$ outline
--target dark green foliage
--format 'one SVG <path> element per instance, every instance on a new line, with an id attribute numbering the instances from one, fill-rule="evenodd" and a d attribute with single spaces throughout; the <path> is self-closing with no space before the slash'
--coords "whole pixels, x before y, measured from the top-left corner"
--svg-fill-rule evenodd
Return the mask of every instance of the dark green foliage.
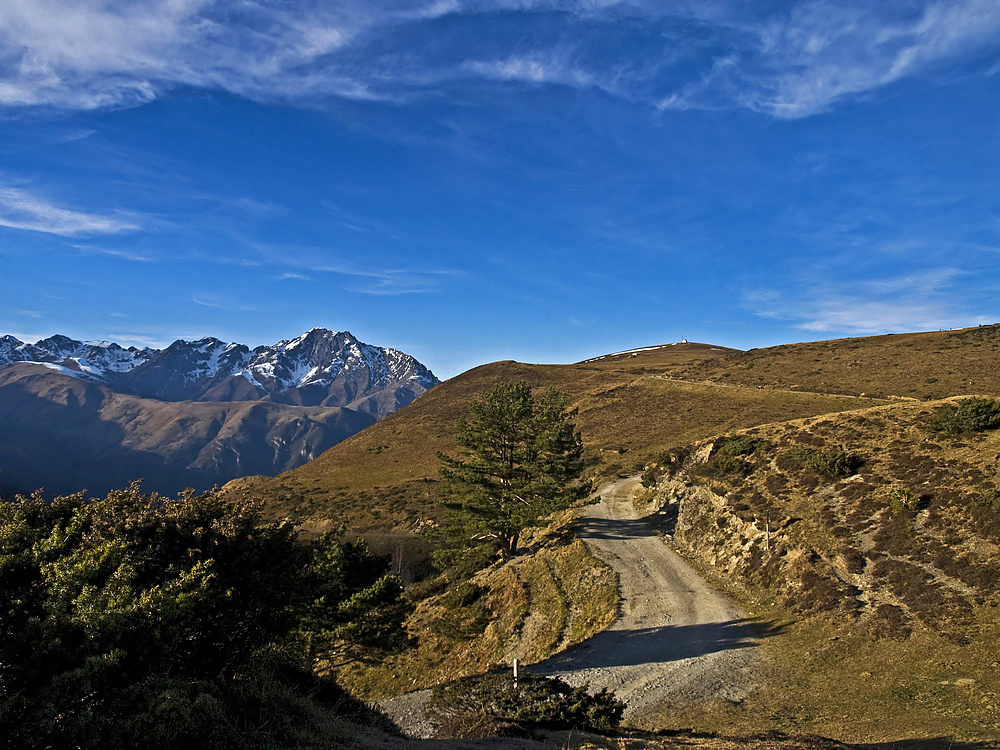
<path id="1" fill-rule="evenodd" d="M 310 675 L 310 660 L 317 645 L 348 644 L 355 650 L 400 644 L 401 586 L 362 545 L 339 545 L 331 536 L 301 545 L 290 523 L 264 524 L 254 505 L 226 503 L 212 493 L 170 501 L 132 488 L 89 503 L 81 495 L 59 498 L 47 505 L 38 496 L 0 505 L 0 730 L 17 747 L 250 747 L 292 744 L 326 695 L 334 703 L 345 698 L 335 686 Z"/>
<path id="2" fill-rule="evenodd" d="M 294 582 L 300 590 L 299 599 L 293 605 L 298 622 L 296 636 L 305 644 L 308 659 L 321 649 L 326 657 L 335 655 L 342 660 L 362 659 L 385 652 L 401 650 L 410 643 L 404 625 L 411 608 L 402 598 L 402 584 L 397 576 L 389 574 L 390 558 L 371 555 L 365 542 L 339 543 L 331 531 L 309 545 L 310 555 L 298 581 Z"/>
<path id="3" fill-rule="evenodd" d="M 654 466 L 649 466 L 643 471 L 641 479 L 642 486 L 648 489 L 656 487 L 659 477 L 657 470 Z"/>
<path id="4" fill-rule="evenodd" d="M 759 448 L 765 447 L 767 443 L 763 439 L 748 435 L 738 435 L 736 436 L 728 436 L 723 439 L 718 449 L 718 454 L 729 456 L 747 456 L 752 454 Z"/>
<path id="5" fill-rule="evenodd" d="M 942 432 L 953 434 L 991 430 L 1000 427 L 1000 400 L 980 397 L 963 398 L 956 404 L 947 404 L 935 410 L 926 420 L 925 427 L 932 432 Z"/>
<path id="6" fill-rule="evenodd" d="M 467 639 L 482 633 L 489 623 L 492 614 L 484 598 L 489 589 L 470 581 L 464 580 L 451 585 L 442 596 L 440 601 L 446 611 L 434 622 L 433 629 L 439 634 L 455 640 Z"/>
<path id="7" fill-rule="evenodd" d="M 898 486 L 891 489 L 889 493 L 889 504 L 891 509 L 897 512 L 910 511 L 910 512 L 918 510 L 920 505 L 920 498 L 911 489 L 904 487 Z"/>
<path id="8" fill-rule="evenodd" d="M 697 476 L 718 477 L 743 475 L 750 466 L 742 458 L 732 455 L 721 455 L 717 454 L 706 461 L 695 464 L 690 471 Z"/>
<path id="9" fill-rule="evenodd" d="M 797 446 L 786 451 L 785 462 L 779 462 L 779 468 L 789 468 L 796 466 L 810 473 L 830 478 L 837 478 L 851 476 L 860 468 L 861 462 L 859 458 L 845 450 L 839 449 L 830 449 L 826 450 L 803 446 Z"/>
<path id="10" fill-rule="evenodd" d="M 537 399 L 525 381 L 499 383 L 471 403 L 469 418 L 460 420 L 457 441 L 463 452 L 459 458 L 440 455 L 441 473 L 455 502 L 448 503 L 452 512 L 447 529 L 453 533 L 452 542 L 462 546 L 489 540 L 505 558 L 516 550 L 522 530 L 553 511 L 565 507 L 586 493 L 587 488 L 575 482 L 583 470 L 581 437 L 570 420 L 577 412 L 568 410 L 566 397 L 550 388 Z"/>
<path id="11" fill-rule="evenodd" d="M 460 608 L 469 606 L 479 599 L 487 590 L 486 588 L 470 581 L 463 581 L 450 588 L 442 598 L 442 603 L 449 608 Z"/>
<path id="12" fill-rule="evenodd" d="M 521 733 L 526 724 L 560 729 L 613 730 L 619 726 L 626 705 L 605 689 L 591 696 L 585 687 L 573 687 L 557 678 L 549 678 L 523 673 L 515 686 L 511 669 L 501 669 L 486 674 L 461 679 L 435 688 L 427 709 L 428 716 L 445 736 L 472 737 Z"/>

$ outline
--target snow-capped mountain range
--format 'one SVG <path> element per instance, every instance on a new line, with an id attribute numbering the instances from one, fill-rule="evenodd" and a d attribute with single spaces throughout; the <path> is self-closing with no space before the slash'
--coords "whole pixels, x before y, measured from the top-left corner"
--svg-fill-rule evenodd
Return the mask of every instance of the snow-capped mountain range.
<path id="1" fill-rule="evenodd" d="M 80 342 L 58 334 L 30 345 L 8 335 L 0 339 L 0 365 L 18 362 L 39 362 L 74 377 L 100 383 L 121 392 L 169 401 L 239 401 L 262 400 L 309 406 L 341 406 L 385 417 L 439 382 L 433 373 L 411 356 L 394 349 L 373 346 L 359 341 L 351 333 L 315 328 L 294 339 L 252 349 L 243 344 L 225 343 L 213 337 L 192 341 L 179 340 L 164 349 L 125 347 L 106 341 Z"/>
<path id="2" fill-rule="evenodd" d="M 406 405 L 440 381 L 429 370 L 406 353 L 362 343 L 349 333 L 315 328 L 294 339 L 259 348 L 207 338 L 196 341 L 180 340 L 163 349 L 125 347 L 109 342 L 81 342 L 59 335 L 30 344 L 9 336 L 0 337 L 0 472 L 3 484 L 26 493 L 43 486 L 51 492 L 68 493 L 85 488 L 98 495 L 142 478 L 145 490 L 171 494 L 190 487 L 200 491 L 245 475 L 275 475 L 309 462 L 334 445 Z"/>

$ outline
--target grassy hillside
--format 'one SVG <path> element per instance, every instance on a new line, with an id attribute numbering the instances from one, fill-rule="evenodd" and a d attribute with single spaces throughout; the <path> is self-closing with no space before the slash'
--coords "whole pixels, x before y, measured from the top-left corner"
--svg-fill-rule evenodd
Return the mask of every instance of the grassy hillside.
<path id="1" fill-rule="evenodd" d="M 408 626 L 417 639 L 417 647 L 376 664 L 354 663 L 336 671 L 338 682 L 364 698 L 381 698 L 431 686 L 512 662 L 515 658 L 528 665 L 601 632 L 616 620 L 618 609 L 618 580 L 612 569 L 589 554 L 582 542 L 574 538 L 571 530 L 575 513 L 571 510 L 558 513 L 547 526 L 528 533 L 524 541 L 530 553 L 492 564 L 469 580 L 429 579 L 408 590 L 418 604 Z"/>
<path id="2" fill-rule="evenodd" d="M 924 400 L 944 398 L 952 395 L 1000 392 L 1000 324 L 951 331 L 898 334 L 795 344 L 731 353 L 723 357 L 701 360 L 671 369 L 673 375 L 687 379 L 828 393 L 863 394 L 874 397 L 906 397 Z"/>
<path id="3" fill-rule="evenodd" d="M 568 394 L 579 413 L 576 422 L 583 435 L 589 476 L 596 478 L 637 471 L 656 454 L 668 448 L 725 431 L 775 421 L 838 411 L 881 402 L 845 396 L 727 387 L 711 383 L 688 383 L 666 379 L 663 374 L 678 363 L 659 351 L 628 358 L 624 363 L 605 361 L 572 365 L 529 365 L 506 361 L 478 367 L 434 388 L 406 408 L 334 447 L 311 463 L 274 478 L 249 478 L 230 483 L 229 492 L 257 494 L 266 498 L 271 514 L 292 517 L 312 526 L 345 522 L 355 531 L 412 530 L 436 514 L 438 452 L 454 452 L 456 423 L 466 412 L 468 402 L 500 380 L 523 379 L 538 387 L 552 386 Z M 716 348 L 691 346 L 679 353 L 681 366 L 696 356 L 719 356 Z"/>
<path id="4" fill-rule="evenodd" d="M 812 732 L 851 741 L 952 737 L 986 745 L 1000 734 L 996 646 L 1000 633 L 996 572 L 1000 558 L 997 457 L 1000 453 L 1000 432 L 951 437 L 924 429 L 927 416 L 941 406 L 929 400 L 971 393 L 1000 394 L 1000 327 L 799 344 L 744 352 L 696 344 L 664 346 L 560 366 L 500 362 L 476 368 L 437 387 L 400 412 L 345 441 L 306 466 L 273 478 L 251 478 L 230 484 L 230 491 L 263 495 L 273 516 L 290 516 L 315 529 L 346 522 L 353 531 L 384 539 L 387 549 L 438 516 L 437 453 L 454 451 L 453 430 L 470 400 L 500 380 L 522 379 L 569 393 L 585 443 L 588 477 L 599 480 L 673 457 L 664 485 L 643 499 L 647 509 L 691 556 L 774 634 L 763 644 L 771 666 L 757 695 L 742 704 L 721 703 L 663 715 L 662 727 L 691 727 L 718 732 L 771 730 Z M 554 556 L 568 555 L 568 539 L 475 580 L 483 589 L 451 614 L 448 589 L 425 595 L 412 625 L 424 638 L 424 649 L 376 671 L 356 669 L 343 677 L 373 695 L 402 689 L 481 667 L 530 647 L 514 637 L 532 627 L 550 636 L 575 605 L 571 597 L 530 595 L 524 592 L 566 589 Z M 727 436 L 743 435 L 755 449 L 717 464 Z M 565 638 L 540 636 L 535 642 L 551 650 Z"/>
<path id="5" fill-rule="evenodd" d="M 943 404 L 900 404 L 769 425 L 692 447 L 683 468 L 669 471 L 659 488 L 645 497 L 646 508 L 681 547 L 737 588 L 737 594 L 757 617 L 783 625 L 765 647 L 775 657 L 766 690 L 746 707 L 720 707 L 717 717 L 664 717 L 665 725 L 694 721 L 752 726 L 766 725 L 852 740 L 944 735 L 977 740 L 1000 737 L 1000 690 L 996 646 L 1000 639 L 1000 489 L 998 471 L 1000 431 L 951 434 L 928 429 L 929 419 Z"/>

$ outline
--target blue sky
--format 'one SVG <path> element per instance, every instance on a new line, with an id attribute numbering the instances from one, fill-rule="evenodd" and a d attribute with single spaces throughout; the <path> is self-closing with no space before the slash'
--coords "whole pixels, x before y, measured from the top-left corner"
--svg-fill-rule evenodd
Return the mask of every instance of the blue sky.
<path id="1" fill-rule="evenodd" d="M 554 0 L 296 0 L 3 0 L 0 17 L 0 331 L 28 341 L 53 334 L 155 346 L 208 335 L 252 345 L 273 343 L 317 326 L 350 331 L 366 342 L 403 348 L 445 378 L 486 361 L 572 362 L 600 354 L 687 338 L 742 348 L 855 335 L 948 328 L 1000 321 L 1000 5 L 994 0 L 797 2 Z"/>

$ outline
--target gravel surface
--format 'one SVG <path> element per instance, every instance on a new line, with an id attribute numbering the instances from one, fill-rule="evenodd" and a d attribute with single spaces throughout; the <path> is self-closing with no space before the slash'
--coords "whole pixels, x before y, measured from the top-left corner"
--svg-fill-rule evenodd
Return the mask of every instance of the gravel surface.
<path id="1" fill-rule="evenodd" d="M 532 673 L 559 676 L 572 684 L 588 683 L 595 690 L 606 686 L 628 705 L 624 718 L 635 726 L 645 726 L 644 719 L 652 709 L 695 703 L 713 699 L 740 700 L 751 691 L 760 662 L 752 627 L 738 607 L 711 586 L 644 521 L 638 517 L 631 500 L 640 485 L 639 478 L 617 480 L 601 489 L 602 502 L 585 507 L 579 534 L 594 554 L 612 567 L 620 577 L 621 610 L 619 618 L 607 631 L 529 668 Z"/>
<path id="2" fill-rule="evenodd" d="M 621 479 L 601 488 L 602 502 L 587 506 L 581 515 L 579 535 L 595 555 L 609 564 L 620 577 L 621 612 L 611 629 L 527 669 L 534 674 L 555 675 L 574 685 L 588 683 L 593 691 L 607 687 L 626 703 L 625 720 L 635 726 L 649 728 L 646 720 L 658 709 L 717 699 L 740 700 L 752 690 L 760 662 L 752 626 L 735 604 L 713 588 L 637 514 L 631 501 L 641 482 L 638 478 Z M 422 691 L 378 702 L 378 706 L 410 737 L 431 737 L 433 730 L 422 714 L 430 691 Z"/>

